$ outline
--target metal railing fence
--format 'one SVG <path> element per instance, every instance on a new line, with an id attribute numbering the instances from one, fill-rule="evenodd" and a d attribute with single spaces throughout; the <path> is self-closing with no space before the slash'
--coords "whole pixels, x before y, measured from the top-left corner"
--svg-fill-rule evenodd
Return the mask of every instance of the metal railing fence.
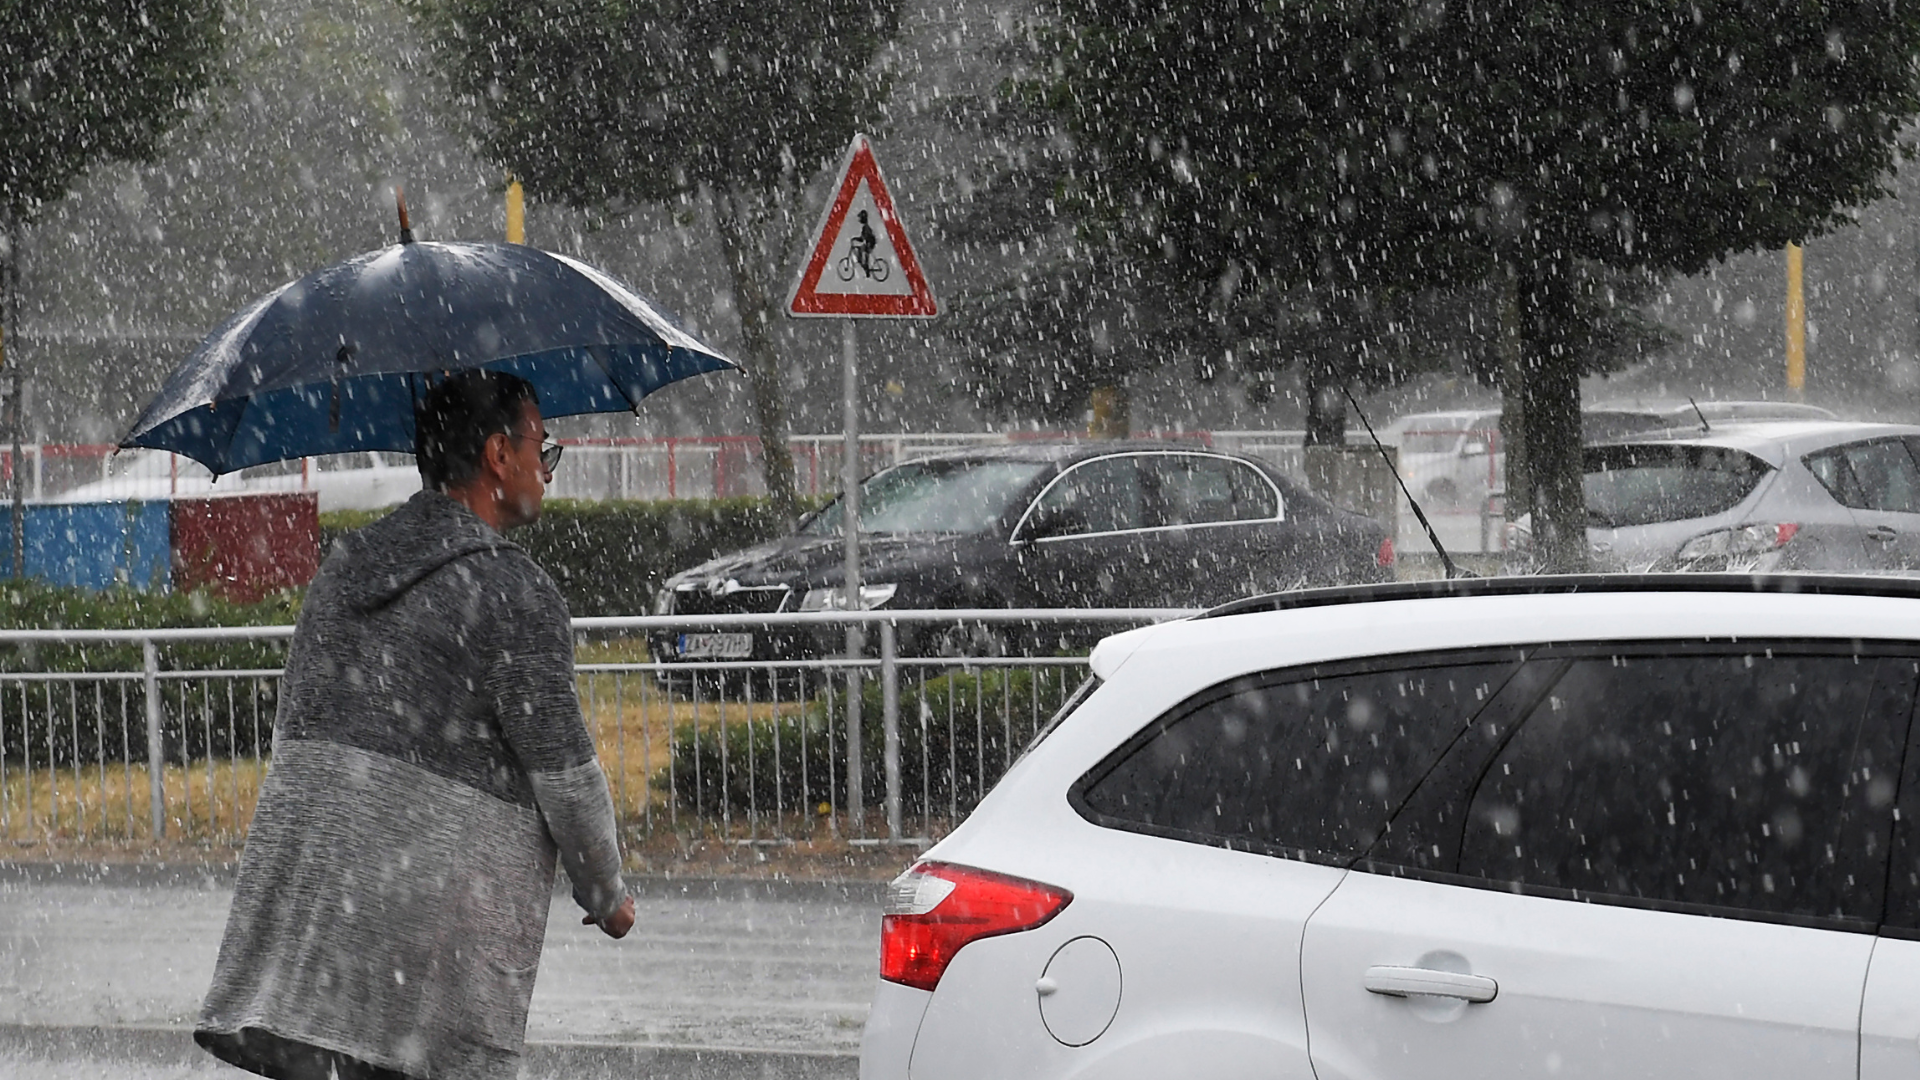
<path id="1" fill-rule="evenodd" d="M 623 832 L 631 840 L 693 833 L 748 844 L 834 838 L 858 843 L 909 842 L 943 833 L 964 818 L 1086 677 L 1084 649 L 1103 632 L 1193 614 L 1182 609 L 994 610 L 576 618 L 579 697 L 607 774 Z M 0 630 L 0 839 L 17 844 L 237 843 L 242 840 L 268 763 L 282 672 L 278 667 L 222 665 L 221 646 L 283 647 L 291 626 L 149 630 Z M 648 654 L 646 639 L 694 632 L 774 635 L 795 653 L 787 658 L 662 661 Z M 919 656 L 932 641 L 983 638 L 1025 643 L 1024 656 Z M 870 632 L 871 646 L 851 660 L 839 648 L 849 626 Z M 61 649 L 64 663 L 39 662 Z"/>

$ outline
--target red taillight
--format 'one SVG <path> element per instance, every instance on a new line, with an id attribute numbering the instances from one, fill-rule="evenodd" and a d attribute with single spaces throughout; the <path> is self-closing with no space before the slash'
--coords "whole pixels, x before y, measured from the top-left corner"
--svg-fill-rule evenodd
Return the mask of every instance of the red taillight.
<path id="1" fill-rule="evenodd" d="M 1383 567 L 1393 566 L 1395 562 L 1394 538 L 1388 537 L 1381 541 L 1376 556 L 1377 565 Z"/>
<path id="2" fill-rule="evenodd" d="M 1071 893 L 1053 886 L 981 870 L 944 863 L 919 863 L 893 882 L 882 924 L 881 978 L 932 992 L 956 953 L 971 941 L 1033 929 L 1049 921 L 1072 900 Z"/>
<path id="3" fill-rule="evenodd" d="M 1778 523 L 1777 528 L 1777 534 L 1776 547 L 1784 547 L 1797 533 L 1800 527 L 1799 523 Z"/>

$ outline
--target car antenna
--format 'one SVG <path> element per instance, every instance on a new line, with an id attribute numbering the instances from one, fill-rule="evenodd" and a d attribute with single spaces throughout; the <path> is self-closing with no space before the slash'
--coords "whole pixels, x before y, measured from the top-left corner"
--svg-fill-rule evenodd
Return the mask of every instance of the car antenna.
<path id="1" fill-rule="evenodd" d="M 1459 570 L 1445 549 L 1423 510 L 1412 495 L 1390 455 L 1375 433 L 1349 387 L 1343 381 L 1341 390 L 1359 417 L 1370 438 L 1395 479 L 1443 564 L 1446 578 L 1450 580 L 1470 576 Z"/>
<path id="2" fill-rule="evenodd" d="M 1709 422 L 1693 397 L 1689 396 L 1687 400 L 1699 419 L 1702 427 L 1703 434 L 1712 432 Z"/>

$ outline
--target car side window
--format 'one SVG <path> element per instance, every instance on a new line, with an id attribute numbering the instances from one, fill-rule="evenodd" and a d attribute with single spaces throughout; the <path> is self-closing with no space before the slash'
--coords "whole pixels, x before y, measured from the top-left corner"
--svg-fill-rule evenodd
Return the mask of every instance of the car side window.
<path id="1" fill-rule="evenodd" d="M 1178 526 L 1252 520 L 1271 520 L 1279 513 L 1273 490 L 1250 466 L 1225 458 L 1191 454 L 1163 454 L 1143 458 L 1144 467 L 1150 479 L 1152 498 L 1147 509 L 1149 526 Z"/>
<path id="2" fill-rule="evenodd" d="M 1904 513 L 1920 513 L 1920 470 L 1903 439 L 1884 439 L 1842 446 L 1806 458 L 1808 467 L 1836 500 L 1851 508 Z"/>
<path id="3" fill-rule="evenodd" d="M 1842 505 L 1850 508 L 1863 509 L 1868 507 L 1867 499 L 1848 465 L 1842 450 L 1837 448 L 1807 456 L 1804 461 L 1809 470 L 1833 498 Z"/>
<path id="4" fill-rule="evenodd" d="M 1402 799 L 1519 665 L 1513 660 L 1482 663 L 1400 663 L 1389 669 L 1346 673 L 1276 672 L 1235 680 L 1189 700 L 1131 740 L 1076 784 L 1070 798 L 1083 815 L 1098 824 L 1195 842 L 1340 863 L 1367 850 Z"/>
<path id="5" fill-rule="evenodd" d="M 1133 455 L 1091 459 L 1073 466 L 1045 491 L 1027 518 L 1027 528 L 1049 536 L 1079 535 L 1137 530 L 1143 525 L 1143 502 L 1140 478 Z"/>
<path id="6" fill-rule="evenodd" d="M 1841 654 L 1807 655 L 1751 646 L 1679 655 L 1621 654 L 1578 658 L 1530 712 L 1484 774 L 1466 812 L 1459 873 L 1566 897 L 1872 923 L 1879 917 L 1900 752 L 1913 694 L 1912 660 Z"/>

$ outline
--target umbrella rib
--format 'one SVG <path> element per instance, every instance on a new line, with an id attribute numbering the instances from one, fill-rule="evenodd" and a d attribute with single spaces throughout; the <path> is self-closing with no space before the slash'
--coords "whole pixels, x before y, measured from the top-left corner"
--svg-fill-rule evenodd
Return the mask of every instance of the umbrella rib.
<path id="1" fill-rule="evenodd" d="M 614 376 L 610 355 L 610 346 L 603 343 L 586 345 L 587 350 L 615 390 L 628 404 L 628 410 L 638 416 L 639 402 L 630 395 L 620 381 Z M 662 343 L 671 353 L 671 346 L 663 341 Z"/>

